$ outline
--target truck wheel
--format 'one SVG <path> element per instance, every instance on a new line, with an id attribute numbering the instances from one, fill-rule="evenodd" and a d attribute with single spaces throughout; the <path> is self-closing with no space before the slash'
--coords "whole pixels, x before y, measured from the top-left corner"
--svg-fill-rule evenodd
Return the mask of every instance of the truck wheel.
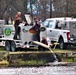
<path id="1" fill-rule="evenodd" d="M 67 47 L 67 45 L 65 44 L 63 39 L 60 39 L 59 44 L 60 42 L 59 47 L 60 45 L 60 49 L 66 49 Z"/>
<path id="2" fill-rule="evenodd" d="M 10 47 L 10 41 L 5 41 L 5 47 L 7 51 L 11 51 L 10 50 L 11 45 Z"/>
<path id="3" fill-rule="evenodd" d="M 12 52 L 16 51 L 16 45 L 14 41 L 12 41 L 11 44 L 11 50 Z"/>

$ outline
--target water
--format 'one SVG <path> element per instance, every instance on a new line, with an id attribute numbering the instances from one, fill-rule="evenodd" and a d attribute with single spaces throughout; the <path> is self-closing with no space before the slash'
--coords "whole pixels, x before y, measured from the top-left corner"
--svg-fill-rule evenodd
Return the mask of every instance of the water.
<path id="1" fill-rule="evenodd" d="M 48 66 L 44 67 L 27 67 L 21 68 L 23 67 L 19 68 L 12 68 L 0 69 L 0 75 L 76 75 L 76 66 Z"/>
<path id="2" fill-rule="evenodd" d="M 49 49 L 53 55 L 55 59 L 54 63 L 55 62 L 58 62 L 58 60 L 55 54 L 51 48 L 50 47 L 51 41 L 48 37 L 47 39 L 48 45 L 47 49 Z M 54 48 L 54 50 L 56 46 L 55 44 Z"/>
<path id="3" fill-rule="evenodd" d="M 57 56 L 55 54 L 52 49 L 49 48 L 49 49 L 53 55 L 55 59 L 54 63 L 55 62 L 58 62 Z"/>
<path id="4" fill-rule="evenodd" d="M 50 47 L 50 46 L 43 43 L 37 41 L 33 41 L 33 43 L 34 43 L 41 46 L 50 50 L 50 51 L 53 55 L 55 59 L 55 62 L 58 62 L 58 60 L 55 54 L 51 48 Z"/>

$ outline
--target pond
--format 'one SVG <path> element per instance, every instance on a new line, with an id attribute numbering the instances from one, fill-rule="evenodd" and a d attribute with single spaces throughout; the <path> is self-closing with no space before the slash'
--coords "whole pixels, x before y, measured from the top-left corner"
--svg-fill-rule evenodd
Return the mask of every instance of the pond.
<path id="1" fill-rule="evenodd" d="M 48 66 L 42 67 L 43 66 L 39 67 L 27 67 L 13 68 L 1 68 L 0 71 L 0 75 L 76 75 L 76 66 Z"/>

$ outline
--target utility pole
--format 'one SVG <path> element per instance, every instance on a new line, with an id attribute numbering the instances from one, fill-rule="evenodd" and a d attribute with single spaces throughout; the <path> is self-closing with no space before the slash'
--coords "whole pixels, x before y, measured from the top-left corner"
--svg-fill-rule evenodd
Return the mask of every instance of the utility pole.
<path id="1" fill-rule="evenodd" d="M 30 4 L 31 14 L 32 20 L 33 18 L 32 7 L 32 0 L 30 0 Z"/>
<path id="2" fill-rule="evenodd" d="M 50 0 L 50 18 L 52 18 L 52 0 Z"/>
<path id="3" fill-rule="evenodd" d="M 0 20 L 1 18 L 1 2 L 0 4 Z"/>
<path id="4" fill-rule="evenodd" d="M 65 10 L 66 16 L 68 16 L 68 1 L 66 0 L 65 5 L 66 9 Z"/>
<path id="5" fill-rule="evenodd" d="M 28 0 L 24 0 L 24 4 L 23 2 L 24 6 L 24 13 L 28 13 L 27 8 L 27 4 Z"/>

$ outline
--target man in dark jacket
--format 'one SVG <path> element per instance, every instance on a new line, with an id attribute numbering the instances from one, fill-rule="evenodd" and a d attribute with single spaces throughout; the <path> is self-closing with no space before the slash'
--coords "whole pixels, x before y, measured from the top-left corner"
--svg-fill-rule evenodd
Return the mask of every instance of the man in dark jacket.
<path id="1" fill-rule="evenodd" d="M 35 16 L 34 21 L 34 25 L 36 32 L 37 33 L 33 34 L 33 40 L 36 41 L 40 42 L 40 23 Z"/>

